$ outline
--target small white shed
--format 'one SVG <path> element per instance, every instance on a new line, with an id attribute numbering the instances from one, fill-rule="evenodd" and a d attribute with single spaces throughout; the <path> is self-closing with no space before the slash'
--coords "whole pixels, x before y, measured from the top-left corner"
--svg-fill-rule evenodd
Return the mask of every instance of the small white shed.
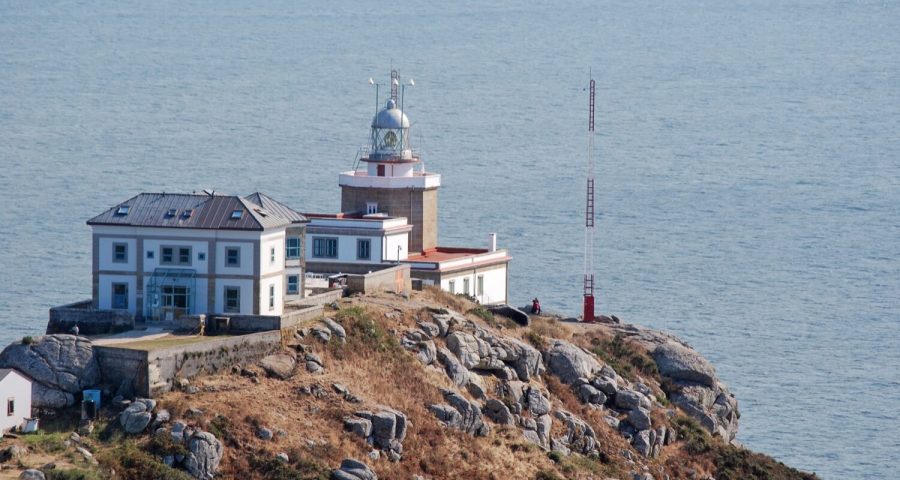
<path id="1" fill-rule="evenodd" d="M 26 418 L 31 418 L 32 390 L 32 380 L 14 369 L 0 369 L 0 434 L 15 428 L 23 427 Z"/>

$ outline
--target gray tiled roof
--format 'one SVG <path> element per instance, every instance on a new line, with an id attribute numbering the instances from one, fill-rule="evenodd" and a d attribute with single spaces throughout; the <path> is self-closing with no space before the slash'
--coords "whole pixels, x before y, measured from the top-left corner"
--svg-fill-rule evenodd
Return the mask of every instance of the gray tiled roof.
<path id="1" fill-rule="evenodd" d="M 305 222 L 306 218 L 284 205 L 262 194 L 253 194 L 271 204 L 270 209 L 251 200 L 252 195 L 245 198 L 213 194 L 141 193 L 111 208 L 88 221 L 87 225 L 104 225 L 225 230 L 262 230 L 284 226 L 294 223 Z M 232 218 L 232 213 L 238 210 L 243 213 L 239 219 Z M 119 208 L 127 205 L 127 214 L 118 214 Z"/>

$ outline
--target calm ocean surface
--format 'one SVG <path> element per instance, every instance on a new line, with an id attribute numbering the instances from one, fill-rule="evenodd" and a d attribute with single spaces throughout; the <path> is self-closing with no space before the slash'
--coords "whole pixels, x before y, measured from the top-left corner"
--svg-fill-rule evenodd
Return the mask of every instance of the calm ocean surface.
<path id="1" fill-rule="evenodd" d="M 385 81 L 391 62 L 417 84 L 406 92 L 406 109 L 414 124 L 414 140 L 430 169 L 442 173 L 440 236 L 442 245 L 484 245 L 493 230 L 515 258 L 510 275 L 512 298 L 520 305 L 537 294 L 547 309 L 574 313 L 579 309 L 588 67 L 598 82 L 598 265 L 600 310 L 635 322 L 676 332 L 708 356 L 739 398 L 743 415 L 739 441 L 827 479 L 894 478 L 900 454 L 900 113 L 900 3 L 895 1 L 603 2 L 401 2 L 361 5 L 338 0 L 323 6 L 290 2 L 24 2 L 0 0 L 0 193 L 0 344 L 43 331 L 49 306 L 90 298 L 90 239 L 85 220 L 139 191 L 188 191 L 206 188 L 244 194 L 261 190 L 304 211 L 334 211 L 340 206 L 336 172 L 351 167 L 375 107 L 369 76 Z"/>

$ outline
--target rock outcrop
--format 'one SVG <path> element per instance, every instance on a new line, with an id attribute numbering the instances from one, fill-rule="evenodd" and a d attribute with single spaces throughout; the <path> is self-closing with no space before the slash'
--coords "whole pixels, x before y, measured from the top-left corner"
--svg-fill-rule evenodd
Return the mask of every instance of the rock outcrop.
<path id="1" fill-rule="evenodd" d="M 265 357 L 260 360 L 259 365 L 266 372 L 268 376 L 284 380 L 289 378 L 294 375 L 296 364 L 296 360 L 294 356 L 286 353 L 277 353 Z"/>
<path id="2" fill-rule="evenodd" d="M 354 459 L 344 459 L 338 469 L 332 471 L 331 478 L 333 480 L 377 480 L 378 478 L 374 471 L 369 466 L 364 463 Z"/>
<path id="3" fill-rule="evenodd" d="M 76 395 L 85 389 L 99 385 L 101 378 L 101 373 L 89 339 L 72 335 L 55 334 L 34 338 L 31 343 L 14 343 L 6 347 L 0 354 L 0 368 L 13 368 L 25 374 L 33 380 L 32 399 L 32 406 L 36 408 L 61 408 L 74 405 Z"/>
<path id="4" fill-rule="evenodd" d="M 355 412 L 354 416 L 344 418 L 344 429 L 362 438 L 379 449 L 385 452 L 391 461 L 400 461 L 403 450 L 402 442 L 406 437 L 409 425 L 408 417 L 400 411 L 387 407 L 379 407 L 376 412 L 365 410 Z"/>
<path id="5" fill-rule="evenodd" d="M 208 480 L 213 478 L 221 460 L 224 452 L 223 444 L 212 434 L 208 432 L 194 432 L 186 441 L 187 446 L 189 453 L 185 456 L 184 467 L 190 474 L 196 478 L 203 480 Z"/>
<path id="6" fill-rule="evenodd" d="M 600 371 L 602 367 L 593 355 L 586 352 L 579 347 L 566 341 L 555 339 L 544 354 L 544 361 L 550 373 L 559 377 L 563 383 L 570 384 L 582 377 L 587 378 L 592 378 L 595 372 Z"/>
<path id="7" fill-rule="evenodd" d="M 446 403 L 429 405 L 429 410 L 443 423 L 447 426 L 458 429 L 475 436 L 486 436 L 490 431 L 490 427 L 484 422 L 481 410 L 477 404 L 469 401 L 464 397 L 458 393 L 450 390 L 441 390 Z"/>

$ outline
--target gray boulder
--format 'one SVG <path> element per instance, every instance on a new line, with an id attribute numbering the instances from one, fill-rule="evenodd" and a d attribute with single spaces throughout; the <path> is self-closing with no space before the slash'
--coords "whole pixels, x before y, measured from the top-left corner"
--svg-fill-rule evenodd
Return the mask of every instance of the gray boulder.
<path id="1" fill-rule="evenodd" d="M 152 413 L 147 403 L 136 401 L 120 413 L 120 423 L 127 434 L 138 434 L 144 431 L 150 423 L 152 419 Z M 155 401 L 152 405 L 155 406 Z"/>
<path id="2" fill-rule="evenodd" d="M 19 480 L 45 480 L 46 478 L 43 472 L 39 470 L 35 469 L 29 469 L 22 472 L 19 476 Z"/>
<path id="3" fill-rule="evenodd" d="M 354 459 L 344 459 L 341 463 L 340 467 L 332 472 L 331 477 L 332 480 L 377 480 L 377 476 L 373 470 L 364 463 Z"/>
<path id="4" fill-rule="evenodd" d="M 324 318 L 322 321 L 331 333 L 337 337 L 343 342 L 346 337 L 346 333 L 344 327 L 332 319 L 330 318 Z"/>
<path id="5" fill-rule="evenodd" d="M 558 376 L 563 383 L 570 384 L 574 382 L 580 377 L 592 378 L 595 372 L 601 370 L 601 365 L 594 356 L 586 352 L 575 345 L 565 341 L 556 339 L 553 342 L 544 354 L 543 358 L 549 372 L 554 375 Z"/>
<path id="6" fill-rule="evenodd" d="M 698 383 L 708 387 L 716 387 L 717 379 L 714 367 L 696 351 L 678 343 L 669 342 L 655 348 L 652 353 L 660 374 L 673 380 Z"/>
<path id="7" fill-rule="evenodd" d="M 618 389 L 618 384 L 617 380 L 613 378 L 603 377 L 596 377 L 591 381 L 591 385 L 602 392 L 608 396 L 613 396 L 617 393 Z"/>
<path id="8" fill-rule="evenodd" d="M 285 353 L 279 353 L 264 357 L 258 364 L 266 371 L 268 376 L 284 380 L 290 378 L 294 373 L 296 365 L 296 361 L 294 357 Z"/>
<path id="9" fill-rule="evenodd" d="M 515 419 L 507 406 L 502 402 L 496 399 L 488 399 L 484 406 L 483 413 L 486 416 L 495 423 L 502 425 L 514 425 Z"/>
<path id="10" fill-rule="evenodd" d="M 435 323 L 422 321 L 418 321 L 417 324 L 423 333 L 430 337 L 437 337 L 441 335 L 441 328 Z"/>
<path id="11" fill-rule="evenodd" d="M 563 443 L 570 449 L 580 454 L 587 455 L 594 451 L 597 445 L 595 432 L 584 420 L 567 411 L 560 410 L 553 413 L 557 418 L 566 425 L 566 435 L 559 440 Z"/>
<path id="12" fill-rule="evenodd" d="M 449 350 L 455 354 L 466 369 L 500 370 L 504 367 L 503 362 L 494 356 L 490 344 L 484 340 L 465 332 L 456 331 L 450 334 L 446 337 L 446 343 Z"/>
<path id="13" fill-rule="evenodd" d="M 651 420 L 648 411 L 642 408 L 635 408 L 629 412 L 627 419 L 630 424 L 638 431 L 645 430 L 651 428 Z"/>
<path id="14" fill-rule="evenodd" d="M 548 414 L 550 412 L 551 406 L 549 399 L 540 392 L 536 387 L 532 386 L 528 391 L 527 398 L 527 407 L 531 414 L 536 417 Z"/>
<path id="15" fill-rule="evenodd" d="M 537 349 L 517 339 L 508 337 L 491 337 L 489 341 L 500 360 L 512 366 L 520 380 L 527 381 L 534 377 L 539 377 L 544 371 L 541 354 Z"/>
<path id="16" fill-rule="evenodd" d="M 185 456 L 184 463 L 185 469 L 193 476 L 201 480 L 209 480 L 213 478 L 221 461 L 224 452 L 224 448 L 221 442 L 212 434 L 208 432 L 195 432 L 186 442 L 189 453 Z"/>
<path id="17" fill-rule="evenodd" d="M 400 344 L 406 349 L 415 353 L 419 361 L 426 365 L 432 364 L 437 358 L 437 349 L 434 342 L 428 338 L 425 334 L 420 331 L 409 330 L 401 337 Z M 434 324 L 429 323 L 427 324 L 434 326 Z"/>
<path id="18" fill-rule="evenodd" d="M 369 437 L 372 432 L 372 423 L 370 420 L 363 418 L 351 418 L 344 418 L 344 429 L 364 439 Z"/>
<path id="19" fill-rule="evenodd" d="M 590 384 L 582 384 L 577 390 L 578 395 L 583 403 L 587 403 L 601 405 L 605 403 L 607 399 L 606 395 L 602 392 L 595 388 Z"/>
<path id="20" fill-rule="evenodd" d="M 615 397 L 615 407 L 624 410 L 630 410 L 638 408 L 641 406 L 643 395 L 633 390 L 619 390 Z"/>
<path id="21" fill-rule="evenodd" d="M 25 374 L 33 380 L 32 406 L 36 408 L 61 408 L 74 405 L 75 395 L 87 388 L 98 385 L 101 380 L 100 370 L 89 339 L 72 335 L 54 334 L 35 338 L 31 344 L 14 343 L 6 347 L 0 354 L 0 368 L 13 368 Z"/>
<path id="22" fill-rule="evenodd" d="M 685 384 L 679 383 L 680 388 L 678 392 L 670 395 L 671 402 L 680 408 L 687 414 L 697 420 L 702 427 L 714 435 L 718 435 L 730 443 L 735 437 L 739 427 L 740 414 L 737 401 L 723 384 L 718 383 L 714 389 L 695 384 Z"/>
<path id="23" fill-rule="evenodd" d="M 650 438 L 655 436 L 655 432 L 648 430 L 637 431 L 633 438 L 632 443 L 634 447 L 642 456 L 647 457 L 651 455 L 654 438 Z"/>
<path id="24" fill-rule="evenodd" d="M 438 348 L 436 354 L 438 359 L 443 366 L 447 375 L 453 383 L 459 387 L 465 386 L 469 381 L 470 372 L 468 370 L 450 351 L 444 348 Z"/>
<path id="25" fill-rule="evenodd" d="M 430 405 L 429 408 L 439 421 L 450 427 L 458 429 L 475 436 L 485 436 L 489 433 L 490 428 L 483 420 L 482 413 L 478 405 L 470 402 L 458 393 L 450 390 L 442 390 L 446 404 L 440 404 Z"/>

